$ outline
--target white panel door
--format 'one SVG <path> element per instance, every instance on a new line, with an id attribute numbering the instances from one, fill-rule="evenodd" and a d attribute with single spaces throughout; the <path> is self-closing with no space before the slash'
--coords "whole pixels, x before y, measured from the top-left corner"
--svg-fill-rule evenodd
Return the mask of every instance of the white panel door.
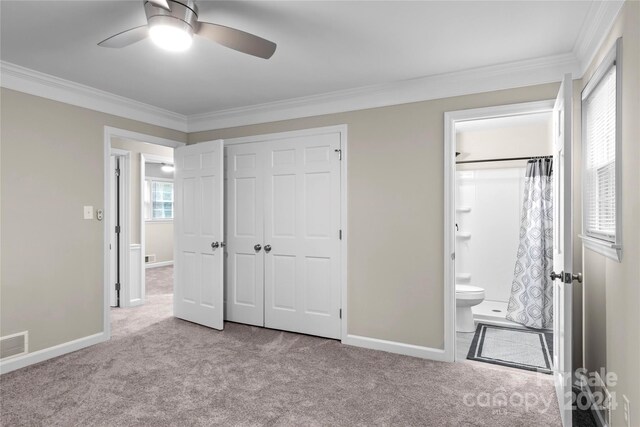
<path id="1" fill-rule="evenodd" d="M 265 326 L 273 328 L 332 338 L 340 338 L 340 244 L 339 240 L 340 218 L 340 165 L 339 161 L 340 137 L 338 133 L 322 135 L 309 136 L 265 142 L 266 149 L 265 182 L 265 246 Z"/>
<path id="2" fill-rule="evenodd" d="M 563 426 L 568 427 L 572 425 L 572 300 L 572 264 L 573 260 L 572 245 L 573 232 L 572 215 L 572 84 L 571 74 L 564 76 L 554 108 L 554 162 L 553 166 L 554 194 L 553 202 L 554 238 L 553 270 L 559 277 L 554 280 L 554 299 L 553 303 L 554 321 L 553 327 L 554 337 L 554 377 Z"/>
<path id="3" fill-rule="evenodd" d="M 223 252 L 221 245 L 223 238 L 223 141 L 211 141 L 182 147 L 175 149 L 174 209 L 175 248 L 174 261 L 175 274 L 174 291 L 174 315 L 183 319 L 217 329 L 223 329 Z"/>
<path id="4" fill-rule="evenodd" d="M 259 326 L 264 326 L 264 258 L 262 248 L 264 244 L 264 193 L 263 182 L 264 178 L 265 148 L 261 143 L 231 145 L 225 148 L 225 179 L 226 183 L 225 200 L 226 217 L 225 236 L 226 245 L 225 252 L 225 320 Z"/>

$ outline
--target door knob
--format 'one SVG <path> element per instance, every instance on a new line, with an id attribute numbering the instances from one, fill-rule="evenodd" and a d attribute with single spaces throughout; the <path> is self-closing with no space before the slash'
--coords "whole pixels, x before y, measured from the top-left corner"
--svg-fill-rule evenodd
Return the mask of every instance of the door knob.
<path id="1" fill-rule="evenodd" d="M 258 250 L 259 252 L 262 248 L 260 244 L 256 244 L 255 246 L 254 244 L 254 250 L 258 252 Z"/>
<path id="2" fill-rule="evenodd" d="M 552 271 L 550 275 L 551 280 L 559 279 L 561 280 L 565 280 L 563 279 L 564 275 L 564 272 L 557 274 L 553 271 Z"/>
<path id="3" fill-rule="evenodd" d="M 266 245 L 264 248 L 265 252 L 267 252 L 267 253 L 271 251 L 271 247 L 270 245 Z"/>
<path id="4" fill-rule="evenodd" d="M 573 281 L 577 281 L 578 283 L 582 283 L 582 274 L 580 273 L 574 273 L 576 274 L 572 274 L 572 279 Z"/>
<path id="5" fill-rule="evenodd" d="M 220 246 L 219 242 L 212 242 L 211 245 L 212 249 L 216 249 Z"/>

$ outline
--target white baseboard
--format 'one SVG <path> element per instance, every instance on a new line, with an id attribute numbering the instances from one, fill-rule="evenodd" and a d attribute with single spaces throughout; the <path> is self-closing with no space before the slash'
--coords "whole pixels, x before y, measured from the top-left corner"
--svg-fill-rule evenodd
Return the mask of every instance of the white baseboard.
<path id="1" fill-rule="evenodd" d="M 0 361 L 0 374 L 4 374 L 27 366 L 69 353 L 100 343 L 108 340 L 109 338 L 103 331 L 96 334 L 81 338 L 44 349 L 40 350 L 34 352 Z"/>
<path id="2" fill-rule="evenodd" d="M 348 335 L 342 339 L 342 344 L 389 352 L 404 355 L 439 361 L 449 361 L 443 349 L 437 349 L 409 344 L 354 335 Z"/>
<path id="3" fill-rule="evenodd" d="M 145 264 L 145 268 L 147 269 L 150 268 L 154 268 L 168 266 L 173 265 L 173 260 L 169 260 L 171 261 L 166 261 L 153 263 L 149 263 Z"/>

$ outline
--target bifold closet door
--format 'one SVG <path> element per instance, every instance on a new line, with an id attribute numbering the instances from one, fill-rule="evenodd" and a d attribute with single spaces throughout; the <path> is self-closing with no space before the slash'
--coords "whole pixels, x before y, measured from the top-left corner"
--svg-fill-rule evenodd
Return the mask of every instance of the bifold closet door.
<path id="1" fill-rule="evenodd" d="M 264 187 L 265 205 L 264 255 L 265 263 L 265 326 L 272 328 L 340 339 L 340 244 L 339 240 L 340 218 L 340 160 L 336 150 L 340 149 L 340 134 L 334 133 L 265 142 L 266 154 Z"/>
<path id="2" fill-rule="evenodd" d="M 225 147 L 226 173 L 226 223 L 225 308 L 225 319 L 231 321 L 259 326 L 264 326 L 264 258 L 262 248 L 264 244 L 264 181 L 265 149 L 260 143 L 232 145 Z"/>

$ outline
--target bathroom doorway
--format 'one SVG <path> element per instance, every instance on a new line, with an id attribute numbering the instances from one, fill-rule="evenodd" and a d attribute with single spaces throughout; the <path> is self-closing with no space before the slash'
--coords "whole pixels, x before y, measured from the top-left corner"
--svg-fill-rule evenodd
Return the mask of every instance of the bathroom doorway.
<path id="1" fill-rule="evenodd" d="M 553 263 L 552 180 L 553 156 L 553 103 L 538 104 L 534 111 L 500 115 L 455 123 L 456 160 L 453 185 L 455 213 L 453 220 L 455 229 L 455 298 L 452 304 L 455 311 L 455 360 L 481 362 L 549 374 L 553 373 L 553 282 L 549 277 Z"/>

